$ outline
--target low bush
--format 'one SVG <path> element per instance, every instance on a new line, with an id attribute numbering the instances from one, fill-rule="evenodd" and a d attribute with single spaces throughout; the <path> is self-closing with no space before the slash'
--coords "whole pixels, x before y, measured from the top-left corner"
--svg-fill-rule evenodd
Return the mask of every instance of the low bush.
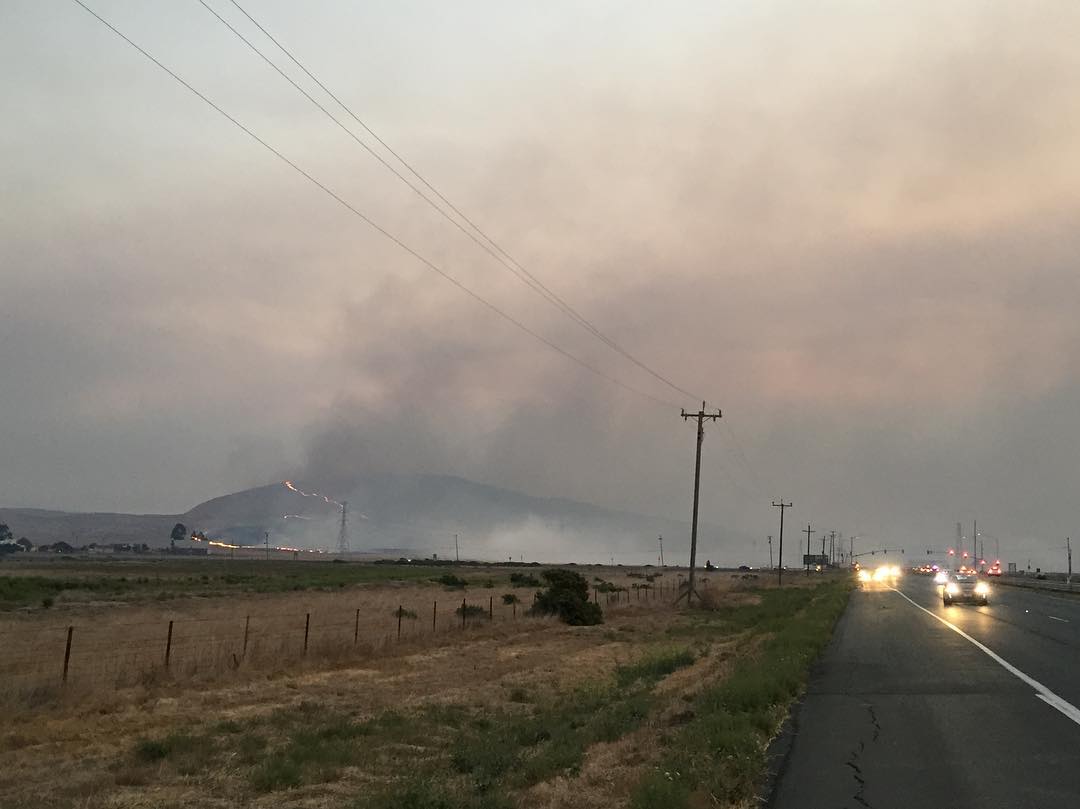
<path id="1" fill-rule="evenodd" d="M 464 604 L 455 609 L 455 614 L 459 617 L 463 617 L 467 619 L 482 618 L 488 618 L 489 614 L 487 609 L 481 606 L 473 604 Z"/>
<path id="2" fill-rule="evenodd" d="M 589 601 L 588 581 L 581 575 L 573 571 L 554 569 L 544 571 L 542 575 L 547 585 L 547 589 L 540 592 L 530 611 L 535 614 L 548 615 L 556 615 L 565 623 L 572 625 L 594 625 L 602 623 L 603 615 L 600 606 Z"/>
<path id="3" fill-rule="evenodd" d="M 531 574 L 515 573 L 511 573 L 510 579 L 511 584 L 523 587 L 538 587 L 542 586 L 541 581 Z"/>
<path id="4" fill-rule="evenodd" d="M 435 582 L 452 589 L 464 589 L 469 582 L 451 573 L 445 573 L 437 578 L 431 580 Z"/>

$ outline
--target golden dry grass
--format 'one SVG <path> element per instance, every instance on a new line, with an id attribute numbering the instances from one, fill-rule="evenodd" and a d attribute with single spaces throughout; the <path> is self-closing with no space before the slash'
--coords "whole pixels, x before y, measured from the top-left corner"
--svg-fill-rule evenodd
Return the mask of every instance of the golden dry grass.
<path id="1" fill-rule="evenodd" d="M 716 634 L 698 611 L 688 616 L 665 601 L 638 602 L 633 594 L 631 603 L 607 608 L 605 625 L 572 628 L 550 620 L 504 620 L 429 634 L 418 630 L 375 651 L 274 660 L 233 670 L 151 679 L 114 689 L 89 688 L 86 693 L 7 715 L 0 731 L 6 766 L 0 770 L 0 805 L 8 809 L 133 809 L 137 807 L 347 807 L 404 773 L 444 756 L 449 740 L 437 725 L 424 724 L 427 711 L 444 708 L 472 717 L 504 717 L 569 698 L 585 683 L 612 682 L 612 672 L 658 650 L 692 647 L 697 655 L 692 664 L 666 675 L 654 685 L 647 718 L 612 740 L 591 743 L 576 769 L 556 772 L 513 794 L 513 805 L 527 809 L 609 809 L 627 804 L 636 784 L 663 760 L 665 740 L 693 719 L 692 708 L 701 690 L 724 679 L 736 662 L 755 650 L 763 638 L 742 632 Z M 297 715 L 308 709 L 352 722 L 393 714 L 417 721 L 429 736 L 396 740 L 371 737 L 372 759 L 340 766 L 329 778 L 306 779 L 297 786 L 261 791 L 252 780 L 252 764 L 239 761 L 236 747 L 218 746 L 196 766 L 186 769 L 174 759 L 149 761 L 136 755 L 141 740 L 158 741 L 180 733 L 221 746 L 221 722 L 264 737 L 261 755 L 290 743 L 297 731 L 280 725 L 281 714 Z M 262 607 L 268 614 L 289 616 L 299 609 L 325 615 L 359 599 L 388 618 L 399 603 L 411 608 L 405 596 L 460 598 L 439 588 L 414 585 L 370 586 L 343 593 L 300 593 L 178 605 L 129 608 L 156 621 L 169 614 L 211 618 Z M 759 595 L 745 590 L 754 581 L 714 575 L 703 593 L 714 608 L 753 606 Z M 98 619 L 115 630 L 126 618 L 104 609 Z"/>
<path id="2" fill-rule="evenodd" d="M 321 665 L 360 660 L 389 653 L 393 646 L 440 643 L 487 625 L 510 625 L 528 620 L 526 613 L 537 587 L 510 587 L 505 571 L 494 570 L 495 586 L 453 590 L 428 582 L 378 582 L 336 590 L 182 598 L 140 603 L 84 603 L 68 608 L 0 615 L 0 644 L 4 648 L 0 674 L 7 686 L 0 698 L 0 706 L 10 710 L 54 702 L 62 696 L 68 703 L 102 692 L 138 685 L 194 680 L 204 683 L 225 677 L 286 669 L 300 664 Z M 641 581 L 620 568 L 588 569 L 581 571 L 627 589 L 620 594 L 595 594 L 606 610 L 665 604 L 677 588 L 679 573 L 674 569 L 653 585 L 664 590 L 633 590 Z M 464 602 L 486 613 L 463 623 L 456 611 Z M 69 626 L 72 640 L 67 683 L 61 686 Z M 502 595 L 514 593 L 522 603 L 504 605 Z M 407 615 L 399 621 L 395 614 L 400 607 Z"/>
<path id="3" fill-rule="evenodd" d="M 604 674 L 642 654 L 637 634 L 659 634 L 676 613 L 669 605 L 641 606 L 634 604 L 609 613 L 605 626 L 571 628 L 550 620 L 501 623 L 454 635 L 441 647 L 406 642 L 368 660 L 321 669 L 313 660 L 292 671 L 249 676 L 208 688 L 198 683 L 156 683 L 119 690 L 111 697 L 58 706 L 9 718 L 0 740 L 7 764 L 0 773 L 0 805 L 14 809 L 49 807 L 176 807 L 259 806 L 329 807 L 342 805 L 369 777 L 358 771 L 335 783 L 256 796 L 227 767 L 184 778 L 164 777 L 152 768 L 129 765 L 135 742 L 224 720 L 251 721 L 304 701 L 354 716 L 373 716 L 390 708 L 405 711 L 424 705 L 457 705 L 480 711 L 505 708 L 516 688 L 526 690 L 532 698 L 549 697 Z M 529 805 L 567 805 L 532 801 Z"/>
<path id="4" fill-rule="evenodd" d="M 132 753 L 141 739 L 159 739 L 175 733 L 202 732 L 219 722 L 272 724 L 272 716 L 308 703 L 353 719 L 441 705 L 467 709 L 472 715 L 501 714 L 520 708 L 516 694 L 526 693 L 530 701 L 557 700 L 583 683 L 604 678 L 666 639 L 681 615 L 670 603 L 679 574 L 667 574 L 665 598 L 632 589 L 606 604 L 604 626 L 568 627 L 549 619 L 527 619 L 500 600 L 503 592 L 515 592 L 527 603 L 535 588 L 471 588 L 464 594 L 427 583 L 374 583 L 339 591 L 181 599 L 163 603 L 91 606 L 79 611 L 75 638 L 95 639 L 80 656 L 74 647 L 68 688 L 55 688 L 60 661 L 53 639 L 71 623 L 73 612 L 46 611 L 0 619 L 0 634 L 25 632 L 49 660 L 23 677 L 51 677 L 54 685 L 38 693 L 11 691 L 0 731 L 0 747 L 8 764 L 0 772 L 0 806 L 13 809 L 133 809 L 137 807 L 349 807 L 356 796 L 377 788 L 386 775 L 352 766 L 326 782 L 262 794 L 228 756 L 191 774 L 177 774 L 175 767 L 136 761 Z M 659 737 L 683 723 L 686 705 L 704 681 L 721 677 L 739 646 L 729 638 L 716 638 L 695 664 L 668 677 L 656 687 L 657 703 L 644 725 L 619 739 L 590 746 L 577 775 L 559 774 L 516 795 L 517 805 L 531 809 L 622 806 L 632 786 L 660 757 Z M 700 591 L 714 606 L 737 605 L 757 598 L 744 589 L 762 582 L 713 573 Z M 470 604 L 492 605 L 495 621 L 478 621 L 463 631 L 453 610 L 464 596 Z M 641 582 L 616 569 L 580 571 L 626 586 Z M 174 654 L 168 673 L 161 666 L 168 620 L 174 621 Z M 248 657 L 235 667 L 233 659 L 250 614 Z M 402 641 L 396 639 L 398 605 L 417 612 L 417 620 L 404 619 Z M 423 745 L 393 752 L 410 760 L 430 754 Z M 130 656 L 123 644 L 152 644 L 147 657 Z M 311 614 L 308 656 L 301 655 L 304 616 Z M 357 608 L 362 616 L 358 644 L 353 643 Z M 432 633 L 431 605 L 438 601 L 437 624 Z M 282 627 L 281 632 L 258 635 L 266 627 Z"/>

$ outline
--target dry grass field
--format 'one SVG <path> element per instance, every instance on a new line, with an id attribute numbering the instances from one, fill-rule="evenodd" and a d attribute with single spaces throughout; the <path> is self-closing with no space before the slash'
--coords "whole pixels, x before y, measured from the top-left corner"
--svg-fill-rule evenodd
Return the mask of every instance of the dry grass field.
<path id="1" fill-rule="evenodd" d="M 324 661 L 358 659 L 381 653 L 400 642 L 429 643 L 486 625 L 524 622 L 538 584 L 521 582 L 539 576 L 538 569 L 476 568 L 377 568 L 378 577 L 369 581 L 372 566 L 349 566 L 362 571 L 359 582 L 331 581 L 329 585 L 310 571 L 313 565 L 301 563 L 305 586 L 290 592 L 216 594 L 205 571 L 216 569 L 202 561 L 199 576 L 182 576 L 190 568 L 182 563 L 173 577 L 193 584 L 194 595 L 173 584 L 165 590 L 169 598 L 124 592 L 125 600 L 102 600 L 97 590 L 64 590 L 64 600 L 50 607 L 0 613 L 0 675 L 8 685 L 0 704 L 39 703 L 66 694 L 69 702 L 75 695 L 162 679 L 207 679 L 241 669 L 256 670 L 282 667 L 303 659 Z M 582 568 L 598 591 L 593 596 L 608 609 L 660 603 L 675 591 L 680 574 L 675 569 L 639 590 L 646 581 L 621 568 Z M 87 567 L 75 569 L 74 577 L 87 576 Z M 404 579 L 389 578 L 396 570 L 406 575 Z M 333 569 L 336 579 L 349 570 Z M 62 575 L 69 581 L 73 573 L 69 568 Z M 458 581 L 448 587 L 438 580 Z M 463 620 L 462 605 L 471 611 Z"/>
<path id="2" fill-rule="evenodd" d="M 43 642 L 70 624 L 98 642 L 97 658 L 72 656 L 68 685 L 21 692 L 10 703 L 0 734 L 6 765 L 0 773 L 0 806 L 15 809 L 137 807 L 411 807 L 415 809 L 494 809 L 516 807 L 696 806 L 704 778 L 671 770 L 670 755 L 694 757 L 683 736 L 709 715 L 710 690 L 738 680 L 739 665 L 768 665 L 779 617 L 809 616 L 836 584 L 813 579 L 778 592 L 764 583 L 713 574 L 706 591 L 711 610 L 675 610 L 669 602 L 634 590 L 599 597 L 606 619 L 601 626 L 569 627 L 550 619 L 527 619 L 502 602 L 504 592 L 530 597 L 535 588 L 510 588 L 507 571 L 491 571 L 496 586 L 450 590 L 432 582 L 379 582 L 332 592 L 257 594 L 30 612 L 0 620 L 0 633 L 31 632 Z M 793 695 L 790 681 L 758 708 L 758 723 L 742 728 L 741 744 L 759 753 Z M 155 646 L 147 669 L 110 663 L 132 653 L 123 647 L 145 642 L 144 628 Z M 462 599 L 494 611 L 494 620 L 475 618 L 463 629 L 453 609 Z M 741 787 L 709 805 L 739 805 L 758 770 L 734 775 Z M 580 570 L 618 586 L 639 583 L 620 569 Z M 174 659 L 163 668 L 163 630 L 174 621 Z M 247 658 L 233 659 L 247 615 L 251 615 Z M 396 639 L 398 605 L 419 615 L 403 619 L 402 639 Z M 309 652 L 302 655 L 303 617 L 310 614 Z M 360 642 L 354 642 L 356 609 L 364 616 Z M 432 632 L 431 608 L 447 608 Z M 48 644 L 53 679 L 61 660 Z M 260 638 L 259 627 L 281 628 Z"/>

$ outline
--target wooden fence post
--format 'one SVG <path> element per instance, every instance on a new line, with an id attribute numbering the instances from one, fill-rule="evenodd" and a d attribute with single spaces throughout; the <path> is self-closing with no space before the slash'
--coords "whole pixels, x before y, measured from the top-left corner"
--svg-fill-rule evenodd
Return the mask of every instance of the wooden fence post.
<path id="1" fill-rule="evenodd" d="M 245 626 L 243 640 L 243 646 L 241 658 L 242 659 L 246 658 L 246 653 L 248 645 L 250 620 L 250 614 L 245 619 Z"/>
<path id="2" fill-rule="evenodd" d="M 433 635 L 436 631 L 437 609 L 437 600 L 434 600 L 433 603 L 432 623 L 432 627 Z"/>
<path id="3" fill-rule="evenodd" d="M 71 648 L 72 644 L 73 626 L 69 626 L 67 631 L 66 644 L 64 658 L 62 679 L 62 683 L 66 684 L 68 677 L 69 665 Z"/>
<path id="4" fill-rule="evenodd" d="M 400 641 L 401 637 L 402 615 L 403 610 L 403 606 L 399 604 L 399 608 L 397 614 L 397 640 Z"/>
<path id="5" fill-rule="evenodd" d="M 309 633 L 310 619 L 310 613 L 306 613 L 305 622 L 305 632 L 304 639 L 303 654 L 306 655 L 308 650 Z"/>
<path id="6" fill-rule="evenodd" d="M 171 619 L 168 626 L 167 641 L 165 653 L 165 668 L 168 669 L 170 665 L 171 649 L 174 622 Z"/>
<path id="7" fill-rule="evenodd" d="M 493 596 L 489 596 L 489 621 L 493 621 Z"/>
<path id="8" fill-rule="evenodd" d="M 356 611 L 355 621 L 354 636 L 354 646 L 358 644 L 359 619 L 360 617 L 360 608 L 357 608 Z"/>
<path id="9" fill-rule="evenodd" d="M 466 622 L 466 599 L 463 598 L 461 610 L 462 616 L 462 630 L 466 629 L 465 628 Z"/>

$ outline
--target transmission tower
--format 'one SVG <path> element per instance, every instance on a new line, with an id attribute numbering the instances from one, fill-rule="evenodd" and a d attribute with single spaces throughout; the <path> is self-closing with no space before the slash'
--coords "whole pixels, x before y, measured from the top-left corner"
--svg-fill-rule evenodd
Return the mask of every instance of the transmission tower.
<path id="1" fill-rule="evenodd" d="M 341 518 L 338 541 L 338 554 L 347 554 L 349 551 L 349 546 L 347 528 L 347 501 L 343 501 L 341 509 Z"/>

